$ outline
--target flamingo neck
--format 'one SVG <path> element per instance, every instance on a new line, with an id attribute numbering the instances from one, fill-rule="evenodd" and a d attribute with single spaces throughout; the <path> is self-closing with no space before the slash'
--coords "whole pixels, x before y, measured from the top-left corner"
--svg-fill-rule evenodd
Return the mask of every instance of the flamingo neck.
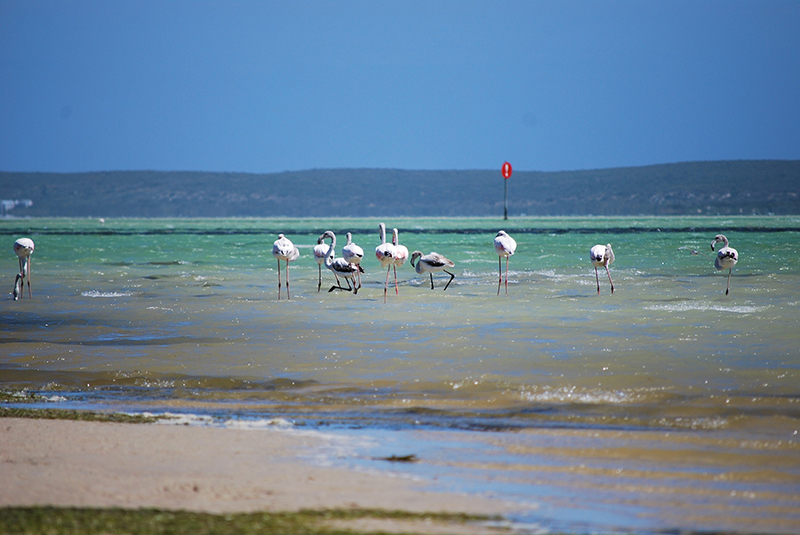
<path id="1" fill-rule="evenodd" d="M 336 239 L 335 235 L 331 237 L 331 243 L 326 254 L 324 258 L 325 265 L 328 266 L 332 265 L 335 249 L 336 243 Z"/>

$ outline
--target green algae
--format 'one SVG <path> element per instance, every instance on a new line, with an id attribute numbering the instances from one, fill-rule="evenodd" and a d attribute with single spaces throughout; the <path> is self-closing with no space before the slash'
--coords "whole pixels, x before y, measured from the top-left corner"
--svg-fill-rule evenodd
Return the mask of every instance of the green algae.
<path id="1" fill-rule="evenodd" d="M 105 509 L 35 507 L 0 508 L 0 534 L 39 535 L 162 535 L 258 534 L 263 535 L 350 535 L 358 533 L 380 533 L 380 531 L 359 531 L 342 526 L 342 522 L 366 519 L 408 522 L 433 522 L 451 529 L 453 533 L 458 533 L 468 524 L 476 524 L 499 520 L 498 518 L 474 515 L 441 513 L 417 513 L 371 509 L 302 510 L 297 512 L 269 512 L 226 514 L 210 514 L 184 511 Z"/>
<path id="2" fill-rule="evenodd" d="M 150 416 L 138 414 L 114 413 L 105 413 L 86 411 L 59 409 L 40 409 L 9 407 L 0 407 L 0 417 L 11 418 L 49 419 L 125 423 L 153 423 L 163 418 L 158 416 Z"/>

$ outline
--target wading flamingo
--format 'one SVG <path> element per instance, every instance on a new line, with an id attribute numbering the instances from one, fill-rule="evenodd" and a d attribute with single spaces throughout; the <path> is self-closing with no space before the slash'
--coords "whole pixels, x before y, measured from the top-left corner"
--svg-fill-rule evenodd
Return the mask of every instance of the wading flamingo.
<path id="1" fill-rule="evenodd" d="M 299 251 L 290 240 L 286 238 L 283 234 L 279 234 L 278 240 L 273 243 L 272 254 L 278 261 L 279 301 L 281 297 L 281 280 L 280 263 L 283 259 L 286 263 L 286 279 L 287 299 L 290 299 L 289 286 L 289 262 L 295 260 L 300 256 Z"/>
<path id="2" fill-rule="evenodd" d="M 723 242 L 723 246 L 717 253 L 715 260 L 715 266 L 717 270 L 729 269 L 729 273 L 725 295 L 729 295 L 730 282 L 732 271 L 732 267 L 735 266 L 738 261 L 738 251 L 728 246 L 729 243 L 727 238 L 721 234 L 717 234 L 711 244 L 711 250 L 715 251 L 715 244 L 719 242 Z"/>
<path id="3" fill-rule="evenodd" d="M 600 267 L 605 267 L 611 287 L 611 293 L 613 294 L 614 290 L 614 286 L 608 266 L 614 262 L 615 258 L 614 253 L 610 244 L 604 245 L 599 244 L 592 247 L 590 253 L 591 262 L 595 269 L 598 295 L 600 295 L 600 291 L 599 278 L 597 268 Z"/>
<path id="4" fill-rule="evenodd" d="M 314 246 L 313 251 L 314 258 L 318 265 L 318 293 L 321 288 L 321 268 L 324 262 L 324 260 L 329 248 L 327 244 L 323 243 L 321 237 L 318 240 L 318 244 Z"/>
<path id="5" fill-rule="evenodd" d="M 517 244 L 515 240 L 503 230 L 500 230 L 497 234 L 493 241 L 495 250 L 499 256 L 499 274 L 497 294 L 499 296 L 502 279 L 502 258 L 506 257 L 506 269 L 505 290 L 506 296 L 508 293 L 508 267 L 509 257 L 514 254 L 517 246 Z"/>
<path id="6" fill-rule="evenodd" d="M 415 267 L 416 272 L 421 275 L 425 273 L 430 273 L 431 289 L 434 289 L 433 276 L 433 272 L 443 271 L 451 276 L 444 288 L 445 291 L 454 278 L 456 276 L 444 268 L 454 267 L 455 263 L 438 253 L 432 252 L 423 256 L 421 251 L 414 251 L 411 255 L 411 265 Z"/>
<path id="7" fill-rule="evenodd" d="M 324 232 L 320 237 L 320 242 L 327 238 L 331 238 L 331 243 L 328 248 L 324 261 L 326 268 L 333 272 L 337 280 L 337 285 L 330 288 L 329 293 L 336 289 L 350 291 L 357 295 L 358 288 L 355 279 L 356 275 L 363 271 L 359 264 L 354 264 L 347 261 L 343 258 L 334 259 L 334 254 L 336 243 L 336 235 L 330 230 Z M 347 289 L 343 288 L 338 282 L 339 275 L 347 281 L 348 285 Z M 351 288 L 349 279 L 353 279 L 353 284 Z"/>
<path id="8" fill-rule="evenodd" d="M 387 298 L 388 280 L 393 260 L 394 248 L 392 244 L 386 243 L 386 229 L 384 223 L 379 223 L 379 233 L 381 242 L 375 249 L 375 255 L 382 267 L 387 269 L 384 291 L 384 302 L 386 303 Z"/>
<path id="9" fill-rule="evenodd" d="M 19 262 L 19 272 L 16 277 L 14 286 L 13 295 L 14 300 L 18 300 L 20 295 L 24 295 L 24 286 L 26 279 L 29 293 L 29 298 L 32 298 L 30 281 L 31 273 L 31 256 L 34 251 L 34 242 L 28 238 L 21 238 L 16 240 L 13 247 L 14 253 L 18 256 Z"/>
<path id="10" fill-rule="evenodd" d="M 352 242 L 352 234 L 349 232 L 346 233 L 346 244 L 343 248 L 343 258 L 351 264 L 360 266 L 360 263 L 363 258 L 364 252 L 362 248 Z M 356 276 L 358 280 L 358 288 L 361 289 L 361 279 L 360 274 L 362 270 L 356 270 Z"/>
<path id="11" fill-rule="evenodd" d="M 396 291 L 396 295 L 399 295 L 399 291 L 397 279 L 396 268 L 402 266 L 406 261 L 408 259 L 409 253 L 408 249 L 403 245 L 399 244 L 399 233 L 397 228 L 393 228 L 392 244 L 394 248 L 393 258 L 392 263 L 394 274 Z"/>

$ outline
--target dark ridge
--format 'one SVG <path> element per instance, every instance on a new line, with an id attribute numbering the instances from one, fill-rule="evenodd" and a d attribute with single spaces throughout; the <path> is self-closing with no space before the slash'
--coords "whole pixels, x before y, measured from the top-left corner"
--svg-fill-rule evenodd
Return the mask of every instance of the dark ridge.
<path id="1" fill-rule="evenodd" d="M 79 173 L 32 173 L 0 172 L 0 199 L 33 201 L 15 205 L 7 214 L 19 217 L 226 217 L 482 217 L 503 215 L 503 180 L 499 170 L 420 171 L 381 169 L 323 169 L 267 174 L 188 172 L 126 171 Z M 800 214 L 800 160 L 742 160 L 738 161 L 693 162 L 610 169 L 552 172 L 516 171 L 508 181 L 508 215 L 555 216 L 575 215 L 620 216 Z M 330 188 L 328 184 L 346 184 L 348 188 Z"/>

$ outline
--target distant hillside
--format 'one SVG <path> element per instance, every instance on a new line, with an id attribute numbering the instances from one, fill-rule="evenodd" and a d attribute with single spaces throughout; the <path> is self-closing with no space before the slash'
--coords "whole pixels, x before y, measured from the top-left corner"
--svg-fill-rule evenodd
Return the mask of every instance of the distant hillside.
<path id="1" fill-rule="evenodd" d="M 47 173 L 0 173 L 0 199 L 32 199 L 32 206 L 17 205 L 8 214 L 16 216 L 181 217 L 282 216 L 296 217 L 445 216 L 484 216 L 503 214 L 503 181 L 499 170 L 447 171 L 414 171 L 379 169 L 333 169 L 264 174 L 136 171 L 63 174 Z M 515 171 L 509 182 L 509 215 L 609 215 L 730 214 L 800 214 L 800 161 L 722 161 L 718 162 L 697 162 L 596 170 L 553 172 Z"/>

